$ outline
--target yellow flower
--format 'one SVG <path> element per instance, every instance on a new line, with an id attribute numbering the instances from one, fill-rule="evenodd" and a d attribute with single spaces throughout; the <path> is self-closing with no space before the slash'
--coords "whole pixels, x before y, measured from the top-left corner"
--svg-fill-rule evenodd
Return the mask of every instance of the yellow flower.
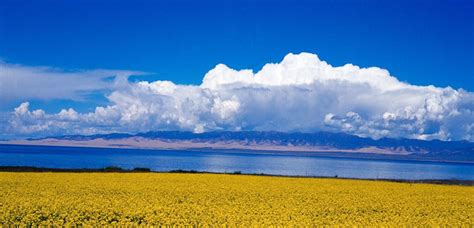
<path id="1" fill-rule="evenodd" d="M 185 225 L 205 227 L 218 225 L 223 227 L 246 226 L 265 226 L 278 227 L 282 226 L 343 225 L 474 225 L 474 187 L 425 184 L 414 184 L 373 181 L 330 179 L 273 177 L 238 175 L 212 174 L 102 173 L 17 173 L 1 172 L 0 177 L 0 224 L 9 225 L 52 225 L 56 226 L 75 225 L 95 226 L 114 225 L 154 225 L 181 226 Z"/>

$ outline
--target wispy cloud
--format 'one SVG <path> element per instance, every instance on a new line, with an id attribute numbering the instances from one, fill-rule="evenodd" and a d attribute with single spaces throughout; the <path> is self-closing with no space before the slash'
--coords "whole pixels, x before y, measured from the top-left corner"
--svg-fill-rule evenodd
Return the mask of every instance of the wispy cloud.
<path id="1" fill-rule="evenodd" d="M 28 135 L 69 134 L 74 133 L 85 134 L 115 132 L 136 132 L 154 130 L 189 130 L 197 132 L 217 130 L 267 130 L 290 131 L 327 131 L 340 132 L 376 138 L 385 137 L 402 137 L 423 139 L 464 140 L 474 141 L 474 94 L 465 90 L 430 86 L 416 86 L 399 81 L 386 70 L 376 67 L 362 68 L 349 64 L 335 68 L 313 54 L 302 53 L 300 54 L 289 54 L 279 63 L 268 64 L 255 74 L 252 70 L 234 70 L 221 63 L 206 74 L 201 85 L 178 85 L 168 81 L 125 83 L 120 87 L 115 87 L 108 97 L 110 105 L 96 108 L 95 112 L 79 113 L 69 108 L 55 114 L 48 114 L 41 110 L 30 110 L 27 103 L 23 103 L 12 113 L 4 130 L 4 135 Z"/>
<path id="2" fill-rule="evenodd" d="M 131 75 L 140 75 L 144 72 L 120 70 L 80 70 L 68 71 L 60 69 L 48 67 L 34 67 L 0 62 L 0 96 L 3 102 L 34 99 L 48 100 L 49 99 L 59 99 L 82 100 L 89 94 L 97 91 L 114 89 L 115 85 L 108 79 L 112 79 L 116 77 L 127 77 Z"/>

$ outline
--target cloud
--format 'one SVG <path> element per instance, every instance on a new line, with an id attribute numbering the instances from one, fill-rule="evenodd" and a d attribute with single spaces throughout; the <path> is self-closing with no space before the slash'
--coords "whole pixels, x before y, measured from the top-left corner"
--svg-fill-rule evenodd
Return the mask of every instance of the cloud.
<path id="1" fill-rule="evenodd" d="M 144 72 L 117 70 L 97 70 L 85 71 L 83 70 L 69 71 L 48 67 L 34 67 L 0 62 L 0 97 L 2 102 L 8 102 L 35 99 L 45 100 L 56 99 L 85 100 L 90 93 L 116 88 L 116 84 L 110 82 L 109 78 L 125 78 L 131 75 L 140 75 L 144 74 Z"/>
<path id="2" fill-rule="evenodd" d="M 4 132 L 11 135 L 87 134 L 115 132 L 140 132 L 154 130 L 187 130 L 197 132 L 220 130 L 254 130 L 301 131 L 306 132 L 323 131 L 342 132 L 371 138 L 390 137 L 401 137 L 422 139 L 463 140 L 474 141 L 474 94 L 465 90 L 430 86 L 416 86 L 399 81 L 386 70 L 377 67 L 363 68 L 350 64 L 334 67 L 312 54 L 303 53 L 299 54 L 289 54 L 279 63 L 266 64 L 261 70 L 255 73 L 251 70 L 234 70 L 223 64 L 219 64 L 205 75 L 201 85 L 178 85 L 168 81 L 125 83 L 107 95 L 110 105 L 96 108 L 94 113 L 78 113 L 71 108 L 63 110 L 56 114 L 47 114 L 40 110 L 29 111 L 27 103 L 20 104 L 8 120 Z"/>

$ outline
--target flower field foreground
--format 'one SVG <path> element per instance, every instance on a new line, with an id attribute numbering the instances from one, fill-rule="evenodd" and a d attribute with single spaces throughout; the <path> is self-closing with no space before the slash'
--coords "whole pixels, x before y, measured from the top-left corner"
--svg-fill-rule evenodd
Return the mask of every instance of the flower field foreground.
<path id="1" fill-rule="evenodd" d="M 396 183 L 379 181 L 303 178 L 210 174 L 106 173 L 17 173 L 1 172 L 0 177 L 0 224 L 20 224 L 95 225 L 118 224 L 183 225 L 206 225 L 210 224 L 231 225 L 320 225 L 324 224 L 363 225 L 371 224 L 418 225 L 474 225 L 474 187 L 425 184 Z"/>

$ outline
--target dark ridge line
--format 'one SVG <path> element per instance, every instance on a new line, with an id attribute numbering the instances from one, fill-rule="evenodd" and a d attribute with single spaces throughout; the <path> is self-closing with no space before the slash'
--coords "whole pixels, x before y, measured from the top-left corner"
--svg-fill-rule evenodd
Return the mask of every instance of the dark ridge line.
<path id="1" fill-rule="evenodd" d="M 348 149 L 350 150 L 373 147 L 393 151 L 404 151 L 419 155 L 423 154 L 427 154 L 435 156 L 455 156 L 462 160 L 469 158 L 474 151 L 474 142 L 470 142 L 465 140 L 455 141 L 425 140 L 402 138 L 381 138 L 377 139 L 338 132 L 323 131 L 311 132 L 291 132 L 269 131 L 213 131 L 201 133 L 195 133 L 187 131 L 151 131 L 140 133 L 118 133 L 104 134 L 82 135 L 73 135 L 51 136 L 33 139 L 29 137 L 29 141 L 48 139 L 83 141 L 99 139 L 109 140 L 118 139 L 116 140 L 138 137 L 149 139 L 177 142 L 185 140 L 189 140 L 193 142 L 203 142 L 212 144 L 218 142 L 237 141 L 240 145 L 263 144 L 267 144 L 281 146 L 292 146 L 327 147 L 337 149 Z"/>
<path id="2" fill-rule="evenodd" d="M 75 169 L 59 168 L 51 168 L 28 166 L 0 166 L 0 172 L 22 172 L 45 173 L 49 172 L 60 173 L 150 173 L 161 174 L 165 173 L 192 174 L 212 174 L 216 175 L 220 174 L 231 175 L 256 176 L 271 177 L 294 178 L 330 179 L 349 180 L 378 181 L 412 184 L 425 184 L 448 185 L 470 186 L 474 186 L 474 180 L 444 179 L 421 179 L 409 180 L 405 179 L 373 178 L 353 178 L 334 176 L 312 176 L 290 175 L 282 175 L 259 173 L 241 173 L 240 171 L 230 172 L 215 172 L 191 170 L 182 170 L 182 169 L 166 171 L 153 171 L 148 168 L 137 167 L 132 169 L 125 169 L 112 166 L 98 169 L 86 168 Z"/>
<path id="3" fill-rule="evenodd" d="M 25 138 L 28 140 L 55 139 L 75 139 L 79 138 L 87 140 L 101 138 L 126 138 L 138 136 L 150 138 L 169 139 L 220 139 L 227 138 L 231 136 L 235 139 L 239 139 L 258 136 L 264 139 L 272 139 L 276 136 L 285 136 L 292 140 L 297 136 L 298 139 L 307 139 L 316 136 L 322 136 L 327 139 L 329 138 L 338 137 L 351 140 L 355 140 L 359 143 L 364 142 L 371 142 L 375 145 L 379 143 L 395 143 L 399 142 L 408 143 L 418 143 L 425 144 L 429 143 L 446 144 L 450 144 L 459 143 L 473 145 L 474 143 L 466 140 L 445 141 L 436 139 L 428 140 L 424 140 L 400 137 L 384 137 L 376 139 L 369 137 L 363 137 L 351 134 L 340 132 L 323 131 L 305 132 L 294 132 L 272 131 L 252 131 L 248 130 L 242 131 L 223 131 L 219 130 L 200 133 L 196 133 L 189 131 L 183 131 L 171 130 L 169 131 L 153 131 L 133 133 L 124 133 L 118 132 L 106 134 L 101 134 L 79 135 L 80 134 L 65 135 L 49 136 L 34 138 Z"/>

